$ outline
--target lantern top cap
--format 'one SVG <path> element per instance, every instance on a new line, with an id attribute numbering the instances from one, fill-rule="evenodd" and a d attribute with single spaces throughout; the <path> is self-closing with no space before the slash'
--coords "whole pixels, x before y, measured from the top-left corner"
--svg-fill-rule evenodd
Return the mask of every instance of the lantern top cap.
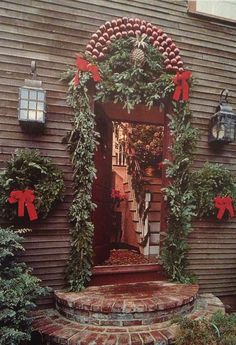
<path id="1" fill-rule="evenodd" d="M 24 83 L 24 87 L 30 88 L 41 89 L 42 89 L 42 81 L 37 80 L 33 79 L 34 80 L 30 79 L 25 79 Z"/>

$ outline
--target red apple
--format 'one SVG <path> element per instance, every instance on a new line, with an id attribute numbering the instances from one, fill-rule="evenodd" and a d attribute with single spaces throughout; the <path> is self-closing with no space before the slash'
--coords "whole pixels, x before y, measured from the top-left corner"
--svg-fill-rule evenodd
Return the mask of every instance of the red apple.
<path id="1" fill-rule="evenodd" d="M 154 38 L 151 36 L 149 37 L 149 41 L 152 45 L 154 41 Z"/>
<path id="2" fill-rule="evenodd" d="M 175 58 L 177 62 L 178 61 L 181 60 L 181 56 L 179 55 L 178 54 Z"/>
<path id="3" fill-rule="evenodd" d="M 153 46 L 156 48 L 161 44 L 156 40 L 155 42 L 154 40 Z"/>
<path id="4" fill-rule="evenodd" d="M 157 39 L 158 42 L 161 43 L 163 41 L 162 36 L 159 36 Z"/>
<path id="5" fill-rule="evenodd" d="M 111 24 L 108 20 L 105 24 L 105 26 L 107 29 L 111 27 Z"/>
<path id="6" fill-rule="evenodd" d="M 166 41 L 169 46 L 172 42 L 172 39 L 168 37 L 166 40 Z"/>
<path id="7" fill-rule="evenodd" d="M 168 37 L 167 34 L 163 33 L 162 36 L 164 40 L 165 38 L 165 41 Z"/>
<path id="8" fill-rule="evenodd" d="M 109 36 L 113 35 L 114 30 L 112 29 L 114 28 L 109 28 L 107 31 L 107 32 L 109 35 Z"/>
<path id="9" fill-rule="evenodd" d="M 111 40 L 107 40 L 106 44 L 107 44 L 108 47 L 111 43 Z"/>
<path id="10" fill-rule="evenodd" d="M 102 35 L 102 31 L 101 30 L 97 30 L 96 33 L 99 37 L 100 36 Z"/>
<path id="11" fill-rule="evenodd" d="M 103 38 L 106 40 L 110 39 L 109 38 L 109 36 L 107 32 L 106 31 L 103 35 Z"/>
<path id="12" fill-rule="evenodd" d="M 175 54 L 179 54 L 180 52 L 181 51 L 177 48 L 175 48 L 174 51 Z"/>
<path id="13" fill-rule="evenodd" d="M 185 70 L 181 67 L 178 69 L 180 73 L 181 73 Z"/>
<path id="14" fill-rule="evenodd" d="M 163 54 L 163 57 L 167 58 L 168 57 L 168 53 L 167 52 L 163 52 L 162 56 Z"/>
<path id="15" fill-rule="evenodd" d="M 170 51 L 169 56 L 171 59 L 175 58 L 175 53 L 174 52 L 171 52 Z"/>
<path id="16" fill-rule="evenodd" d="M 93 59 L 95 59 L 96 61 L 97 57 L 96 55 L 92 55 Z"/>
<path id="17" fill-rule="evenodd" d="M 129 35 L 128 34 L 127 31 L 122 31 L 122 37 L 125 38 Z"/>
<path id="18" fill-rule="evenodd" d="M 157 31 L 159 35 L 162 35 L 163 34 L 163 30 L 162 29 L 158 29 Z"/>
<path id="19" fill-rule="evenodd" d="M 131 30 L 133 27 L 131 23 L 127 23 L 126 25 L 126 29 L 129 30 Z"/>
<path id="20" fill-rule="evenodd" d="M 172 60 L 171 58 L 171 63 L 172 65 L 176 65 L 177 63 L 176 59 L 174 57 Z"/>
<path id="21" fill-rule="evenodd" d="M 106 29 L 105 25 L 101 25 L 103 26 L 99 26 L 101 27 L 99 28 L 103 34 L 106 30 Z"/>
<path id="22" fill-rule="evenodd" d="M 167 44 L 166 41 L 163 41 L 161 44 L 161 46 L 165 48 L 166 46 L 167 48 Z"/>
<path id="23" fill-rule="evenodd" d="M 93 46 L 89 44 L 86 46 L 86 51 L 92 51 L 93 50 Z"/>
<path id="24" fill-rule="evenodd" d="M 103 47 L 102 51 L 105 55 L 108 51 L 108 47 Z"/>
<path id="25" fill-rule="evenodd" d="M 176 47 L 175 43 L 172 43 L 170 46 L 170 47 L 173 51 Z"/>
<path id="26" fill-rule="evenodd" d="M 167 53 L 169 54 L 171 51 L 170 47 L 167 47 L 166 50 Z"/>
<path id="27" fill-rule="evenodd" d="M 152 36 L 155 40 L 158 36 L 158 33 L 155 31 L 152 32 Z"/>
<path id="28" fill-rule="evenodd" d="M 135 34 L 133 30 L 129 30 L 128 33 L 129 36 L 135 36 Z"/>
<path id="29" fill-rule="evenodd" d="M 89 45 L 90 43 L 93 47 L 96 43 L 97 42 L 93 39 L 92 39 L 89 41 Z"/>
<path id="30" fill-rule="evenodd" d="M 117 32 L 115 35 L 117 39 L 120 39 L 122 37 L 122 33 L 121 32 Z"/>
<path id="31" fill-rule="evenodd" d="M 144 32 L 142 33 L 146 32 L 146 26 L 145 25 L 141 25 L 140 28 L 141 32 Z"/>
<path id="32" fill-rule="evenodd" d="M 161 46 L 159 46 L 159 50 L 162 54 L 163 53 L 165 49 Z"/>
<path id="33" fill-rule="evenodd" d="M 168 58 L 164 60 L 165 65 L 166 65 L 170 64 L 170 60 Z"/>
<path id="34" fill-rule="evenodd" d="M 145 27 L 147 22 L 144 20 L 142 20 L 141 23 L 141 25 L 145 25 Z"/>
<path id="35" fill-rule="evenodd" d="M 96 56 L 98 56 L 100 52 L 96 49 L 93 49 L 92 54 Z"/>
<path id="36" fill-rule="evenodd" d="M 149 22 L 145 25 L 148 27 L 152 28 L 153 27 L 151 23 Z"/>
<path id="37" fill-rule="evenodd" d="M 122 23 L 122 20 L 123 19 L 119 18 L 117 20 L 117 24 L 119 27 Z"/>
<path id="38" fill-rule="evenodd" d="M 117 22 L 114 18 L 111 22 L 111 23 L 113 27 L 117 26 Z"/>
<path id="39" fill-rule="evenodd" d="M 152 32 L 152 28 L 151 27 L 147 27 L 146 31 L 147 35 L 151 36 L 153 31 Z"/>
<path id="40" fill-rule="evenodd" d="M 116 36 L 114 34 L 110 36 L 110 40 L 115 40 L 116 38 Z"/>
<path id="41" fill-rule="evenodd" d="M 136 18 L 134 19 L 135 23 L 136 23 L 140 25 L 141 21 L 139 18 Z"/>
<path id="42" fill-rule="evenodd" d="M 133 26 L 134 30 L 138 30 L 140 26 L 139 24 L 135 23 Z"/>
<path id="43" fill-rule="evenodd" d="M 106 42 L 106 39 L 104 37 L 100 37 L 98 40 L 98 42 L 100 42 L 103 46 Z"/>
<path id="44" fill-rule="evenodd" d="M 122 31 L 126 30 L 126 25 L 125 24 L 121 24 L 120 27 L 121 32 Z"/>
<path id="45" fill-rule="evenodd" d="M 102 46 L 103 45 L 99 42 L 97 42 L 95 46 L 95 48 L 98 48 L 96 49 L 101 50 Z"/>
<path id="46" fill-rule="evenodd" d="M 90 37 L 96 41 L 98 39 L 98 35 L 95 33 Z"/>
<path id="47" fill-rule="evenodd" d="M 106 56 L 101 52 L 98 57 L 100 60 L 104 58 Z"/>
<path id="48" fill-rule="evenodd" d="M 169 64 L 166 66 L 166 70 L 171 71 L 172 71 L 173 68 L 171 64 Z"/>
<path id="49" fill-rule="evenodd" d="M 179 68 L 176 66 L 172 66 L 172 69 L 175 71 L 179 71 Z"/>
<path id="50" fill-rule="evenodd" d="M 120 31 L 120 29 L 117 25 L 115 28 L 114 26 L 114 32 L 115 34 Z"/>
<path id="51" fill-rule="evenodd" d="M 128 18 L 127 17 L 123 17 L 122 20 L 122 21 L 125 25 L 128 21 Z"/>
<path id="52" fill-rule="evenodd" d="M 128 21 L 130 23 L 133 25 L 135 21 L 134 22 L 134 18 L 129 18 Z"/>
<path id="53" fill-rule="evenodd" d="M 141 31 L 139 30 L 135 30 L 135 34 L 139 36 L 141 36 Z"/>
<path id="54" fill-rule="evenodd" d="M 177 62 L 177 66 L 180 67 L 184 66 L 183 65 L 183 62 L 181 60 Z"/>

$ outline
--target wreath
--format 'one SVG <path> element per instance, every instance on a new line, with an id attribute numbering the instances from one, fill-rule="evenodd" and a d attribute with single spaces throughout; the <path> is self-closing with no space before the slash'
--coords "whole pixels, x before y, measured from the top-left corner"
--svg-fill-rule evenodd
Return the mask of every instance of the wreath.
<path id="1" fill-rule="evenodd" d="M 22 192 L 28 190 L 32 191 L 34 193 L 35 199 L 33 203 L 35 210 L 37 213 L 38 218 L 46 218 L 48 214 L 58 201 L 61 201 L 64 188 L 64 184 L 62 172 L 55 166 L 52 163 L 49 159 L 42 157 L 38 150 L 22 149 L 24 150 L 17 150 L 10 160 L 7 163 L 7 168 L 0 173 L 0 216 L 8 221 L 19 223 L 20 219 L 18 216 L 18 202 L 10 204 L 9 199 L 13 191 L 17 191 Z M 28 215 L 25 211 L 23 221 L 28 221 Z"/>

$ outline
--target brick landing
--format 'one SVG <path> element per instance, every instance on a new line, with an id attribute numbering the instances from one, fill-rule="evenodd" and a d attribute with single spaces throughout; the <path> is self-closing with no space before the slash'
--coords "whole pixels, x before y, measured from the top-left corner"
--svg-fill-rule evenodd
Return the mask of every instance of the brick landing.
<path id="1" fill-rule="evenodd" d="M 167 345 L 174 344 L 174 339 L 178 329 L 177 325 L 173 324 L 169 321 L 143 326 L 115 327 L 90 325 L 86 324 L 80 324 L 74 321 L 69 320 L 63 317 L 55 310 L 35 311 L 33 325 L 35 330 L 41 334 L 42 340 L 42 344 L 53 345 L 139 345 Z M 211 294 L 204 294 L 206 295 L 201 295 L 197 298 L 194 309 L 188 316 L 189 318 L 194 319 L 201 317 L 209 317 L 216 311 L 220 309 L 224 311 L 224 307 L 220 300 Z"/>
<path id="2" fill-rule="evenodd" d="M 198 285 L 189 285 L 177 284 L 160 281 L 150 282 L 102 286 L 96 287 L 88 287 L 81 293 L 55 292 L 56 304 L 56 309 L 64 316 L 69 319 L 85 324 L 90 324 L 104 326 L 121 326 L 144 325 L 166 321 L 176 314 L 185 314 L 191 312 L 197 295 L 198 289 Z"/>

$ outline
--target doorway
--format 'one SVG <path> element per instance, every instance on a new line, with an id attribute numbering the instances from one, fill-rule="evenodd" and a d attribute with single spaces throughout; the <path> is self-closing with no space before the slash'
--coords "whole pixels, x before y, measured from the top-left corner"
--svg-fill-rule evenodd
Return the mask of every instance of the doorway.
<path id="1" fill-rule="evenodd" d="M 115 106 L 116 112 L 113 106 L 108 107 L 98 104 L 95 108 L 97 120 L 97 128 L 100 134 L 100 140 L 98 148 L 95 154 L 95 162 L 97 170 L 97 178 L 94 183 L 93 200 L 98 205 L 93 215 L 93 220 L 95 228 L 94 235 L 94 253 L 95 265 L 110 264 L 115 260 L 121 260 L 125 265 L 130 259 L 141 263 L 152 262 L 159 256 L 160 242 L 162 169 L 162 162 L 164 158 L 164 117 L 161 111 L 156 109 L 148 114 L 141 109 L 136 116 L 131 115 Z M 122 254 L 120 258 L 118 253 Z M 124 263 L 124 254 L 126 258 Z"/>

